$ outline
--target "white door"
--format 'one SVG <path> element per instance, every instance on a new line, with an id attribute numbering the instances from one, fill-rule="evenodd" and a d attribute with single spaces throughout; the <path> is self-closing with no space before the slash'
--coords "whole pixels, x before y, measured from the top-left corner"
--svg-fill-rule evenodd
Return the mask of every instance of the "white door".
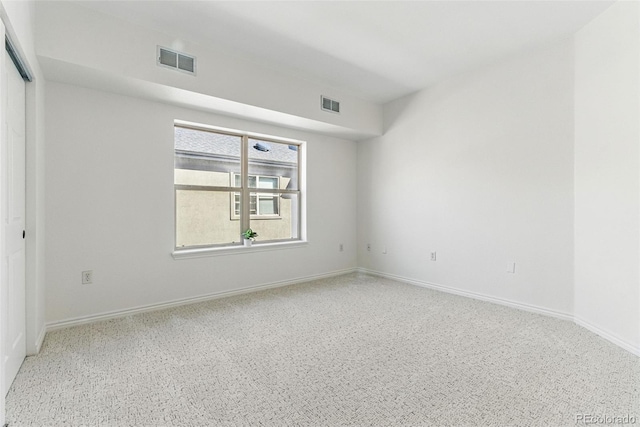
<path id="1" fill-rule="evenodd" d="M 3 397 L 8 391 L 26 355 L 25 324 L 26 320 L 25 295 L 25 192 L 25 83 L 7 53 L 5 52 L 4 94 L 1 107 L 5 110 L 4 138 L 2 138 L 2 181 L 2 220 L 4 247 L 2 253 L 2 308 L 4 329 L 2 361 L 5 375 Z"/>

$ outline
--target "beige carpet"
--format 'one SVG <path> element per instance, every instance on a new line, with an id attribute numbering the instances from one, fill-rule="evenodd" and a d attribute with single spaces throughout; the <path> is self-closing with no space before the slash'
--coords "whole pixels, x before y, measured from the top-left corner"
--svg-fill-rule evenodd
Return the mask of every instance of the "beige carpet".
<path id="1" fill-rule="evenodd" d="M 10 427 L 27 426 L 416 426 L 584 426 L 577 416 L 609 417 L 600 420 L 616 421 L 612 417 L 634 416 L 640 426 L 640 359 L 572 323 L 365 275 L 353 274 L 319 281 L 56 331 L 48 334 L 41 354 L 26 359 L 7 397 L 7 417 Z"/>

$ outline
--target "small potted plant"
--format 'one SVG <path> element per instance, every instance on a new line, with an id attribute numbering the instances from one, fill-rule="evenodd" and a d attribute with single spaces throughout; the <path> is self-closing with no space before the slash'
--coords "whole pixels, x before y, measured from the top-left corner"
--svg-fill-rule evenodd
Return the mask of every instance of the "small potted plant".
<path id="1" fill-rule="evenodd" d="M 250 228 L 241 234 L 244 239 L 244 246 L 251 246 L 252 243 L 258 235 L 256 232 L 255 232 Z"/>

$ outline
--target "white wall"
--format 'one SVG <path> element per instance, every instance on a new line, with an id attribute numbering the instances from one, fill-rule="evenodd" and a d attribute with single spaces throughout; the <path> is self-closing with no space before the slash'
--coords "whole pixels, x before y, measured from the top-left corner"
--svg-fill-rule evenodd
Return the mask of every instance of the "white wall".
<path id="1" fill-rule="evenodd" d="M 26 189 L 27 193 L 26 204 L 26 314 L 26 332 L 27 354 L 37 353 L 44 337 L 45 273 L 45 209 L 44 205 L 45 178 L 44 167 L 45 159 L 44 108 L 45 80 L 36 57 L 34 37 L 35 20 L 34 15 L 34 4 L 30 2 L 5 0 L 0 3 L 0 15 L 6 26 L 7 33 L 13 41 L 33 76 L 33 81 L 26 84 Z"/>
<path id="2" fill-rule="evenodd" d="M 47 228 L 46 251 L 47 298 L 46 319 L 49 323 L 179 299 L 345 270 L 356 267 L 356 201 L 356 143 L 348 141 L 245 121 L 60 83 L 47 82 Z M 183 120 L 298 139 L 307 141 L 308 246 L 300 248 L 174 261 L 171 255 L 174 243 L 173 146 L 173 119 Z M 80 271 L 94 270 L 93 285 L 81 285 Z M 345 252 L 338 252 L 340 242 L 345 244 Z"/>
<path id="3" fill-rule="evenodd" d="M 637 2 L 618 2 L 576 34 L 575 39 L 576 62 L 575 71 L 575 239 L 575 315 L 579 322 L 625 347 L 640 353 L 640 227 L 640 99 L 640 42 L 639 7 Z"/>
<path id="4" fill-rule="evenodd" d="M 358 222 L 359 267 L 428 284 L 450 288 L 483 297 L 505 300 L 557 315 L 571 315 L 573 307 L 573 49 L 571 39 L 510 58 L 498 64 L 457 77 L 385 106 L 385 135 L 358 143 Z M 507 262 L 516 262 L 516 274 L 507 273 Z M 437 262 L 429 261 L 429 251 L 437 251 Z M 365 248 L 367 243 L 373 244 L 370 253 Z"/>

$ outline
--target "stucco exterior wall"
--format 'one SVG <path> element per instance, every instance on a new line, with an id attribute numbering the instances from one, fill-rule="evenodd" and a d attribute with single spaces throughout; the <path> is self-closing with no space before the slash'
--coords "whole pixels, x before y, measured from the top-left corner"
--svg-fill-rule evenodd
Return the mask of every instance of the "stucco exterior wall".
<path id="1" fill-rule="evenodd" d="M 240 224 L 240 218 L 235 216 L 232 207 L 234 192 L 212 191 L 176 190 L 176 247 L 184 247 L 223 244 L 242 244 Z M 279 215 L 267 217 L 252 216 L 250 227 L 258 233 L 257 240 L 261 241 L 286 239 L 298 237 L 292 227 L 291 215 L 298 215 L 291 209 L 295 204 L 292 200 L 279 197 Z M 220 172 L 175 169 L 175 183 L 185 185 L 213 186 L 224 187 L 230 186 L 232 173 Z M 279 188 L 285 189 L 290 179 L 286 177 L 280 177 Z"/>

